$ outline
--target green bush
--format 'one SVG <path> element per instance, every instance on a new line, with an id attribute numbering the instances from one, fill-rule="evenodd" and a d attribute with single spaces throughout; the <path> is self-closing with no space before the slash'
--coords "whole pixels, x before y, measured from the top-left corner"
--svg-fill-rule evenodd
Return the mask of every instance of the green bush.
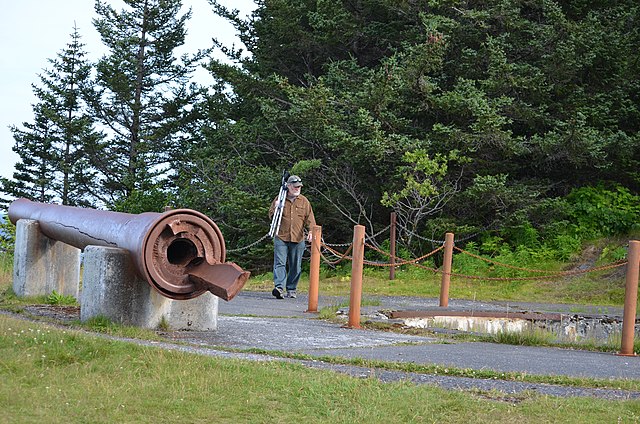
<path id="1" fill-rule="evenodd" d="M 16 226 L 10 222 L 6 215 L 1 217 L 0 218 L 0 252 L 5 253 L 12 255 L 14 251 L 15 239 Z"/>
<path id="2" fill-rule="evenodd" d="M 602 183 L 594 187 L 583 187 L 573 190 L 567 197 L 570 207 L 570 212 L 577 234 L 587 238 L 594 238 L 619 234 L 625 234 L 638 228 L 640 215 L 640 197 L 632 194 L 627 188 L 617 185 L 607 189 Z"/>
<path id="3" fill-rule="evenodd" d="M 504 227 L 496 233 L 485 233 L 478 244 L 469 244 L 477 253 L 500 262 L 523 266 L 549 260 L 566 261 L 579 252 L 585 241 L 617 235 L 624 235 L 640 229 L 640 196 L 634 195 L 626 188 L 618 185 L 610 186 L 601 185 L 584 187 L 573 190 L 567 197 L 547 202 L 511 219 L 513 225 Z M 614 261 L 626 257 L 626 249 L 618 247 L 611 251 L 604 251 L 602 261 Z M 551 213 L 544 221 L 543 210 Z"/>
<path id="4" fill-rule="evenodd" d="M 556 252 L 556 260 L 566 260 L 568 259 L 577 252 L 578 252 L 582 245 L 582 239 L 575 235 L 563 234 L 559 234 L 551 240 L 550 240 L 549 244 L 550 248 Z"/>

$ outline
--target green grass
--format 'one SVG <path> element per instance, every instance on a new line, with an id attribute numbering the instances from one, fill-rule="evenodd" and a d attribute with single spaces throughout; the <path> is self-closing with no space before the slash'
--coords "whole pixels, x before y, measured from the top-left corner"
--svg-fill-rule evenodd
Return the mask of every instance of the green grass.
<path id="1" fill-rule="evenodd" d="M 496 343 L 527 346 L 548 346 L 554 342 L 555 336 L 550 332 L 540 329 L 530 329 L 530 330 L 519 332 L 501 331 L 491 336 L 492 341 Z"/>
<path id="2" fill-rule="evenodd" d="M 358 358 L 348 358 L 333 356 L 324 356 L 318 357 L 305 354 L 259 349 L 254 348 L 245 350 L 225 349 L 231 351 L 252 353 L 292 359 L 309 361 L 318 360 L 332 364 L 350 365 L 378 370 L 390 370 L 423 374 L 428 374 L 461 377 L 476 379 L 485 379 L 547 384 L 570 387 L 610 389 L 614 388 L 619 390 L 640 391 L 640 380 L 630 379 L 600 379 L 554 375 L 538 375 L 519 372 L 501 372 L 488 369 L 459 368 L 449 366 L 408 362 L 383 361 Z"/>
<path id="3" fill-rule="evenodd" d="M 143 347 L 137 345 L 85 336 L 72 330 L 58 330 L 41 323 L 31 323 L 0 316 L 0 407 L 7 422 L 152 422 L 160 421 L 201 422 L 294 422 L 302 420 L 313 422 L 488 422 L 640 422 L 640 402 L 572 398 L 558 399 L 527 393 L 514 396 L 498 393 L 448 391 L 405 383 L 383 384 L 374 379 L 357 379 L 325 371 L 307 369 L 299 365 L 276 362 L 258 363 L 210 358 Z M 616 305 L 618 296 L 605 295 L 595 276 L 565 280 L 560 283 L 518 282 L 504 286 L 504 282 L 452 280 L 451 297 L 487 300 L 559 301 L 571 297 L 571 303 L 580 303 L 574 296 L 581 286 L 585 291 L 580 297 L 585 304 Z M 358 365 L 373 369 L 394 369 L 404 371 L 587 387 L 612 387 L 640 391 L 640 382 L 633 380 L 610 381 L 541 376 L 412 364 L 374 362 L 355 359 L 321 358 L 326 362 Z M 413 268 L 398 270 L 394 281 L 388 281 L 388 269 L 368 268 L 364 271 L 363 306 L 369 294 L 439 297 L 440 275 Z M 70 301 L 59 295 L 26 299 L 16 299 L 11 290 L 12 262 L 0 256 L 0 306 L 16 309 L 30 303 L 66 304 Z M 97 317 L 82 326 L 92 331 L 147 340 L 161 340 L 154 331 L 118 326 Z M 349 296 L 350 275 L 322 269 L 320 295 Z M 543 345 L 549 341 L 539 334 L 518 335 L 503 334 L 490 341 L 506 343 Z M 245 289 L 266 291 L 272 288 L 271 274 L 251 278 Z M 327 319 L 345 303 L 326 308 Z M 302 355 L 268 352 L 272 355 L 302 359 Z M 301 292 L 308 288 L 308 279 L 300 283 Z M 23 399 L 39 399 L 33 405 Z M 552 285 L 556 288 L 553 295 L 547 293 Z M 611 287 L 618 289 L 619 282 L 612 282 Z"/>
<path id="4" fill-rule="evenodd" d="M 320 423 L 387 422 L 512 423 L 566 422 L 571 423 L 633 422 L 640 420 L 640 402 L 573 398 L 553 398 L 530 393 L 511 395 L 500 393 L 450 391 L 407 383 L 380 383 L 375 378 L 360 379 L 325 371 L 309 369 L 297 364 L 274 362 L 255 363 L 246 361 L 214 358 L 141 346 L 118 341 L 106 340 L 78 333 L 0 316 L 0 406 L 3 422 L 54 422 L 131 423 L 161 422 L 284 423 L 303 422 Z"/>
<path id="5" fill-rule="evenodd" d="M 57 293 L 54 289 L 51 294 L 47 296 L 45 302 L 52 305 L 78 305 L 77 301 L 74 296 L 69 295 L 65 295 Z"/>
<path id="6" fill-rule="evenodd" d="M 8 254 L 6 253 L 0 252 L 0 287 L 7 286 L 11 284 L 13 271 L 13 255 Z"/>
<path id="7" fill-rule="evenodd" d="M 459 277 L 452 277 L 450 282 L 449 297 L 453 299 L 474 299 L 480 301 L 504 301 L 544 303 L 560 303 L 611 306 L 622 306 L 624 302 L 624 276 L 609 277 L 605 270 L 569 278 L 550 281 L 538 280 L 494 280 L 466 279 Z M 371 268 L 364 268 L 362 295 L 410 296 L 436 298 L 440 297 L 441 283 L 441 274 L 419 269 L 401 269 L 396 271 L 394 280 L 389 280 L 389 269 Z M 337 275 L 325 271 L 321 276 L 319 286 L 319 295 L 348 296 L 351 282 L 349 274 Z M 246 285 L 244 290 L 270 291 L 273 287 L 271 273 L 251 277 Z M 308 291 L 308 274 L 303 274 L 297 290 L 303 292 Z"/>

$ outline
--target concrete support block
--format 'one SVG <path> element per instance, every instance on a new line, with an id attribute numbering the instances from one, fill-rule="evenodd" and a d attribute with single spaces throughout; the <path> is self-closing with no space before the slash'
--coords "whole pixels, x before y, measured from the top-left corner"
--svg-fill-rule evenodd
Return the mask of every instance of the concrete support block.
<path id="1" fill-rule="evenodd" d="M 175 330 L 212 331 L 217 330 L 218 305 L 219 298 L 208 292 L 206 292 L 196 298 L 188 300 L 172 300 L 167 320 L 169 327 Z"/>
<path id="2" fill-rule="evenodd" d="M 116 323 L 124 325 L 146 328 L 156 328 L 169 310 L 169 299 L 164 297 L 151 288 L 149 284 L 137 276 L 134 264 L 127 250 L 117 248 L 98 246 L 86 246 L 84 254 L 83 288 L 81 299 L 81 321 L 85 322 L 93 317 L 103 316 Z"/>
<path id="3" fill-rule="evenodd" d="M 39 223 L 34 220 L 21 219 L 17 221 L 13 276 L 13 289 L 17 296 L 29 296 L 48 295 L 55 291 L 62 295 L 72 296 L 78 300 L 79 294 L 81 254 L 80 249 L 49 238 L 41 233 Z"/>
<path id="4" fill-rule="evenodd" d="M 170 299 L 161 295 L 146 282 L 138 277 L 132 260 L 127 250 L 116 248 L 97 246 L 89 246 L 85 249 L 84 260 L 83 288 L 81 303 L 81 321 L 85 322 L 92 317 L 103 316 L 116 323 L 144 328 L 155 329 L 163 322 L 172 330 L 195 330 L 204 331 L 217 329 L 217 320 L 218 298 L 207 293 L 194 299 L 183 301 Z"/>

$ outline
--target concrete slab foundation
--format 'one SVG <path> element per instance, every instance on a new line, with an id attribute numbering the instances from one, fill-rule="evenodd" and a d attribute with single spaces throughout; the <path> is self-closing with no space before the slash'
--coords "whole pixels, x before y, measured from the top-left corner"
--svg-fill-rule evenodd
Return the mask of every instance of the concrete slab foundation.
<path id="1" fill-rule="evenodd" d="M 542 330 L 554 336 L 558 341 L 571 342 L 577 342 L 583 340 L 591 340 L 616 342 L 621 338 L 622 324 L 622 316 L 593 316 L 570 313 L 566 314 L 562 313 L 497 312 L 475 311 L 452 311 L 432 310 L 430 311 L 393 311 L 391 315 L 396 319 L 402 319 L 403 325 L 416 328 L 443 328 L 452 330 L 487 334 L 508 333 L 522 333 L 528 331 Z M 640 320 L 636 319 L 635 337 L 640 337 Z"/>
<path id="2" fill-rule="evenodd" d="M 93 317 L 102 316 L 116 323 L 144 328 L 154 329 L 164 325 L 173 330 L 217 330 L 218 298 L 207 293 L 194 299 L 183 301 L 170 299 L 161 295 L 146 282 L 138 277 L 132 260 L 127 250 L 117 248 L 98 246 L 89 246 L 85 249 L 84 260 L 83 288 L 81 299 L 81 321 L 85 322 Z"/>
<path id="3" fill-rule="evenodd" d="M 13 289 L 16 295 L 21 297 L 26 296 L 50 295 L 54 291 L 59 294 L 79 298 L 80 266 L 81 262 L 80 249 L 49 238 L 41 233 L 39 224 L 36 220 L 19 219 L 16 225 L 16 236 L 13 275 Z"/>

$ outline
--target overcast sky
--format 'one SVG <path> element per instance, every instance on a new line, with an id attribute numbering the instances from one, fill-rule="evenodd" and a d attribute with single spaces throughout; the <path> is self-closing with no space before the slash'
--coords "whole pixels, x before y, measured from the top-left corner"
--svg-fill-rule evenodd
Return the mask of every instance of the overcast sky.
<path id="1" fill-rule="evenodd" d="M 1 0 L 0 27 L 0 176 L 12 178 L 15 164 L 20 158 L 11 150 L 15 142 L 9 129 L 13 125 L 21 127 L 23 122 L 33 122 L 32 104 L 36 102 L 31 83 L 40 84 L 38 75 L 45 68 L 52 69 L 47 59 L 54 58 L 70 42 L 75 22 L 89 60 L 94 61 L 107 52 L 91 22 L 96 17 L 93 0 L 65 0 L 61 1 L 41 0 Z M 190 6 L 193 12 L 192 18 L 187 23 L 186 51 L 191 52 L 211 46 L 211 38 L 215 37 L 228 46 L 237 41 L 233 27 L 225 21 L 215 16 L 207 0 L 182 0 L 185 10 Z M 249 15 L 255 5 L 252 0 L 223 0 L 219 3 L 241 10 L 241 16 Z M 124 4 L 119 0 L 107 0 L 113 7 L 120 11 Z"/>

